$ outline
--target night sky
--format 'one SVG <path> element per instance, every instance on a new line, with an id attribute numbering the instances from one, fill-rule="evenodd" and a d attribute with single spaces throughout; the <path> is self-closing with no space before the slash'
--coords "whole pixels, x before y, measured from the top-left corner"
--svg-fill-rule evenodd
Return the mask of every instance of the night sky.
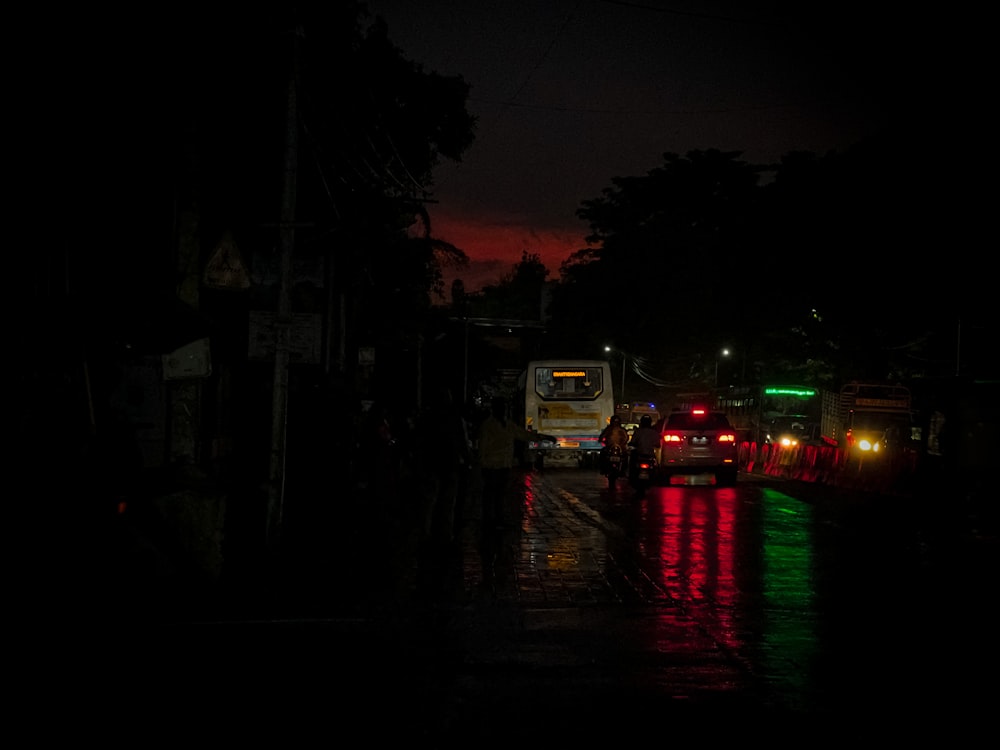
<path id="1" fill-rule="evenodd" d="M 464 77 L 472 86 L 469 108 L 480 120 L 477 139 L 460 165 L 445 164 L 436 172 L 438 205 L 432 211 L 436 232 L 463 248 L 478 262 L 465 276 L 489 280 L 509 270 L 525 250 L 539 253 L 553 272 L 572 251 L 583 247 L 587 226 L 574 215 L 581 201 L 597 198 L 613 177 L 640 175 L 660 165 L 663 152 L 683 154 L 698 148 L 741 152 L 750 163 L 769 164 L 791 151 L 842 151 L 865 137 L 899 127 L 899 117 L 912 115 L 910 97 L 928 61 L 911 32 L 931 21 L 919 18 L 890 18 L 887 12 L 851 2 L 804 9 L 796 2 L 614 2 L 607 0 L 466 3 L 461 0 L 371 0 L 369 9 L 387 19 L 390 38 L 411 58 L 432 71 Z"/>
<path id="2" fill-rule="evenodd" d="M 706 148 L 740 152 L 749 163 L 770 164 L 792 150 L 841 151 L 871 135 L 886 135 L 912 158 L 914 184 L 926 181 L 926 203 L 911 212 L 917 236 L 946 238 L 930 248 L 951 260 L 982 245 L 976 224 L 990 212 L 988 193 L 981 190 L 993 162 L 989 70 L 985 18 L 919 11 L 913 5 L 902 15 L 855 1 L 825 5 L 777 2 L 616 2 L 608 0 L 467 3 L 460 0 L 372 0 L 366 5 L 387 20 L 390 39 L 412 60 L 444 75 L 461 75 L 472 85 L 468 108 L 479 120 L 477 139 L 458 165 L 446 160 L 437 168 L 431 214 L 435 235 L 461 247 L 475 260 L 464 274 L 468 289 L 500 278 L 527 252 L 540 254 L 554 277 L 562 260 L 584 245 L 588 227 L 575 215 L 582 202 L 598 198 L 614 177 L 640 176 L 662 165 L 662 155 Z M 133 177 L 160 173 L 177 161 L 162 135 L 183 126 L 191 85 L 200 86 L 220 110 L 233 90 L 196 69 L 184 39 L 220 40 L 219 55 L 233 76 L 277 67 L 267 53 L 229 59 L 222 51 L 254 25 L 247 18 L 264 10 L 224 15 L 185 3 L 151 6 L 141 18 L 124 15 L 117 9 L 71 7 L 52 13 L 18 10 L 12 24 L 36 41 L 14 79 L 13 97 L 34 169 L 26 192 L 53 227 L 64 221 L 63 232 L 102 232 L 124 244 L 147 224 L 170 218 L 138 216 L 102 196 L 111 185 L 139 203 Z M 280 87 L 257 92 L 268 117 L 281 118 Z M 906 241 L 891 252 L 919 259 L 921 249 Z M 267 42 L 243 37 L 243 48 L 267 51 Z"/>

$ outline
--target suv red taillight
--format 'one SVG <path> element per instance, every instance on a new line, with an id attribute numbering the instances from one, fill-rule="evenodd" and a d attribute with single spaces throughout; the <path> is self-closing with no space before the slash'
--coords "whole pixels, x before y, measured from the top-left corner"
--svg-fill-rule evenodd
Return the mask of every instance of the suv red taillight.
<path id="1" fill-rule="evenodd" d="M 736 437 L 734 433 L 723 433 L 718 436 L 718 441 L 721 443 L 736 443 Z"/>
<path id="2" fill-rule="evenodd" d="M 662 435 L 662 442 L 667 443 L 679 443 L 683 441 L 682 435 L 678 433 L 673 433 L 667 432 Z"/>

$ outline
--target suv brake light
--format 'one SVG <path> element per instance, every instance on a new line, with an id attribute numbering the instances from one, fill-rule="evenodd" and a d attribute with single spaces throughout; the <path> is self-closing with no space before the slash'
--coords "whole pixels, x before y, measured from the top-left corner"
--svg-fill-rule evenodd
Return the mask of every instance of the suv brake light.
<path id="1" fill-rule="evenodd" d="M 662 434 L 662 441 L 665 443 L 677 443 L 682 442 L 682 436 L 677 433 L 671 433 L 670 432 Z"/>
<path id="2" fill-rule="evenodd" d="M 736 438 L 734 433 L 721 433 L 718 437 L 718 441 L 723 443 L 727 442 L 734 443 L 736 442 Z"/>

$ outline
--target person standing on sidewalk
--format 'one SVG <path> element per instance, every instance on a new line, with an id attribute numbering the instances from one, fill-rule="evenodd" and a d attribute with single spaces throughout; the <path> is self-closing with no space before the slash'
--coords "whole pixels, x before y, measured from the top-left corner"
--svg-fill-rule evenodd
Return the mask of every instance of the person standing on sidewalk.
<path id="1" fill-rule="evenodd" d="M 512 468 L 514 467 L 516 442 L 545 440 L 555 442 L 555 437 L 526 430 L 509 419 L 507 400 L 499 397 L 492 400 L 490 413 L 480 425 L 478 435 L 478 450 L 482 492 L 482 526 L 484 530 L 503 525 L 505 521 L 505 508 Z"/>
<path id="2" fill-rule="evenodd" d="M 423 537 L 436 546 L 446 547 L 453 542 L 458 532 L 457 521 L 460 504 L 464 502 L 464 493 L 467 482 L 465 475 L 471 465 L 471 452 L 467 424 L 449 389 L 441 388 L 436 393 L 433 401 L 421 416 L 416 435 L 418 442 L 416 449 L 425 497 L 421 517 Z"/>
<path id="3" fill-rule="evenodd" d="M 415 435 L 415 475 L 418 480 L 420 506 L 418 515 L 420 527 L 419 543 L 418 582 L 423 593 L 435 596 L 445 593 L 456 570 L 460 569 L 460 557 L 454 557 L 461 549 L 455 544 L 459 534 L 458 521 L 467 483 L 466 475 L 471 467 L 471 451 L 466 421 L 449 388 L 443 387 L 436 390 L 431 401 L 420 416 Z"/>
<path id="4" fill-rule="evenodd" d="M 516 441 L 555 440 L 551 436 L 535 433 L 522 428 L 509 419 L 507 399 L 497 397 L 492 400 L 489 414 L 481 423 L 478 430 L 478 457 L 481 493 L 481 520 L 479 540 L 479 549 L 482 572 L 481 588 L 496 597 L 498 584 L 498 572 L 496 562 L 503 549 L 503 531 L 510 488 L 512 470 L 515 464 Z"/>

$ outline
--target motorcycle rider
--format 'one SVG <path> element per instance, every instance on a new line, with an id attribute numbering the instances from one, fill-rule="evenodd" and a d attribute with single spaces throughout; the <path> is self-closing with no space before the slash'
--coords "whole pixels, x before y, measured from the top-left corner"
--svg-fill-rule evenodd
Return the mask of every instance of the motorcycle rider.
<path id="1" fill-rule="evenodd" d="M 600 434 L 599 439 L 604 446 L 600 454 L 602 472 L 607 472 L 607 458 L 611 450 L 618 447 L 624 459 L 627 452 L 627 448 L 629 441 L 629 437 L 627 432 L 622 425 L 619 415 L 615 415 L 610 418 L 609 423 Z"/>
<path id="2" fill-rule="evenodd" d="M 622 425 L 619 415 L 615 415 L 610 418 L 609 423 L 600 434 L 599 438 L 606 449 L 617 446 L 623 449 L 627 447 L 629 441 L 629 437 L 627 432 Z"/>
<path id="3" fill-rule="evenodd" d="M 652 418 L 648 415 L 643 415 L 640 420 L 639 425 L 633 433 L 629 445 L 637 456 L 649 456 L 655 458 L 660 439 L 660 433 L 652 427 Z M 630 460 L 630 479 L 634 485 L 637 478 L 636 474 L 639 462 L 638 460 Z M 642 494 L 642 489 L 638 488 L 638 494 Z"/>
<path id="4" fill-rule="evenodd" d="M 652 426 L 652 418 L 648 415 L 643 415 L 640 420 L 639 425 L 634 432 L 631 439 L 628 444 L 631 447 L 639 454 L 655 456 L 656 450 L 659 446 L 660 435 Z"/>

